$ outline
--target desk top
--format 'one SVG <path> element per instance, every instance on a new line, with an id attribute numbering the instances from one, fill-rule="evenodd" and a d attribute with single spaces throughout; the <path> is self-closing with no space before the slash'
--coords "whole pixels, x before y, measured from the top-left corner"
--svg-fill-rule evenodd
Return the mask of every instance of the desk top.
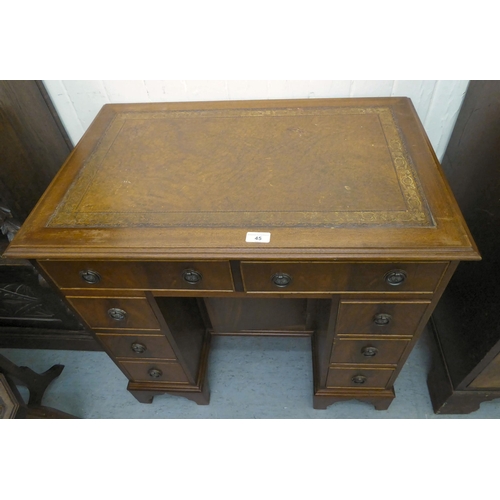
<path id="1" fill-rule="evenodd" d="M 375 99 L 331 99 L 132 104 L 110 104 L 103 107 L 7 250 L 8 257 L 37 258 L 116 258 L 121 259 L 232 258 L 389 259 L 477 259 L 477 251 L 409 98 L 379 98 Z M 247 232 L 270 233 L 270 240 L 249 240 Z"/>

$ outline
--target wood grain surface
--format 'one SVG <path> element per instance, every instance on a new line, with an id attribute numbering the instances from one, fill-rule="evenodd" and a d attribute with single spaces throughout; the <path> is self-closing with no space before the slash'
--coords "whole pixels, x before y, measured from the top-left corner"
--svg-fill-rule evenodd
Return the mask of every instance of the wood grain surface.
<path id="1" fill-rule="evenodd" d="M 143 259 L 174 258 L 217 258 L 223 253 L 229 258 L 264 258 L 295 255 L 339 258 L 353 257 L 441 259 L 461 260 L 478 258 L 476 249 L 410 101 L 405 98 L 323 99 L 309 100 L 105 105 L 5 254 L 12 257 L 47 258 L 84 258 L 135 257 Z M 264 244 L 246 243 L 247 231 L 270 231 L 270 242 Z"/>

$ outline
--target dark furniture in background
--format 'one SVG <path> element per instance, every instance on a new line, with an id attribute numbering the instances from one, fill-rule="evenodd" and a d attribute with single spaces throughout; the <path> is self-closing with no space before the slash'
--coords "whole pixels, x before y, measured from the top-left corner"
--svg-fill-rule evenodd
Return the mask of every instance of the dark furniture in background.
<path id="1" fill-rule="evenodd" d="M 72 146 L 41 81 L 0 81 L 0 148 L 2 152 L 0 156 L 0 206 L 7 206 L 21 222 L 26 218 L 72 150 Z"/>
<path id="2" fill-rule="evenodd" d="M 0 234 L 0 257 L 7 246 L 8 240 L 31 211 L 71 151 L 72 146 L 42 83 L 37 81 L 0 81 L 0 208 L 0 227 L 4 234 Z M 0 348 L 39 348 L 101 350 L 99 345 L 51 289 L 44 287 L 33 266 L 28 261 L 0 258 Z"/>
<path id="3" fill-rule="evenodd" d="M 42 405 L 42 399 L 49 385 L 60 375 L 64 368 L 64 365 L 54 365 L 43 373 L 37 373 L 25 366 L 17 366 L 5 357 L 0 354 L 0 419 L 5 418 L 57 419 L 77 418 L 71 415 L 53 408 L 47 407 Z M 25 387 L 29 390 L 29 396 L 28 403 L 24 400 L 17 387 L 19 385 Z"/>
<path id="4" fill-rule="evenodd" d="M 500 397 L 500 190 L 500 81 L 471 81 L 464 102 L 442 164 L 458 202 L 483 258 L 482 262 L 465 262 L 460 264 L 432 317 L 435 344 L 432 368 L 428 378 L 428 385 L 435 413 L 448 414 L 469 413 L 478 409 L 481 402 Z"/>

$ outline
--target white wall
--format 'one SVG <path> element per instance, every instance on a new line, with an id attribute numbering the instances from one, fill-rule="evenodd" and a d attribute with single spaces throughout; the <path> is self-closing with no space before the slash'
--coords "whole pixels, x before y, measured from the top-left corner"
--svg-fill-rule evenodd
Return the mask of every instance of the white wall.
<path id="1" fill-rule="evenodd" d="M 411 98 L 439 159 L 443 157 L 467 88 L 468 81 L 444 80 L 364 80 L 309 80 L 198 80 L 194 81 L 186 80 L 167 81 L 163 80 L 94 80 L 90 81 L 74 80 L 45 80 L 44 83 L 68 133 L 74 144 L 77 143 L 104 103 L 133 102 L 189 101 L 259 99 L 284 99 L 333 97 L 406 96 Z"/>

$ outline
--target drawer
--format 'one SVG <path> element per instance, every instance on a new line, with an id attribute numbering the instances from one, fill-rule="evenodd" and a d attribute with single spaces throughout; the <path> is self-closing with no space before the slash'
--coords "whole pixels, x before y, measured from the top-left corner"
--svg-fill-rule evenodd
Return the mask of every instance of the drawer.
<path id="1" fill-rule="evenodd" d="M 89 325 L 91 328 L 102 329 L 152 329 L 159 330 L 160 326 L 152 309 L 146 299 L 136 298 L 88 298 L 68 297 L 68 300 L 75 309 Z"/>
<path id="2" fill-rule="evenodd" d="M 393 369 L 372 369 L 349 367 L 350 368 L 334 367 L 330 367 L 327 379 L 327 388 L 344 388 L 348 387 L 357 388 L 377 388 L 384 389 L 389 381 L 394 371 Z"/>
<path id="3" fill-rule="evenodd" d="M 273 291 L 277 292 L 296 291 L 312 291 L 335 292 L 341 291 L 406 292 L 432 292 L 436 289 L 447 266 L 447 262 L 427 263 L 368 263 L 274 262 L 241 262 L 241 269 L 244 285 L 246 291 Z"/>
<path id="4" fill-rule="evenodd" d="M 379 340 L 363 339 L 357 340 L 337 338 L 333 346 L 330 363 L 340 363 L 381 364 L 397 364 L 410 341 L 400 340 Z"/>
<path id="5" fill-rule="evenodd" d="M 233 291 L 233 284 L 229 261 L 183 261 L 142 262 L 134 261 L 127 262 L 113 261 L 39 261 L 40 265 L 57 285 L 62 289 L 75 288 L 121 288 L 150 290 L 155 289 L 190 290 L 210 290 Z"/>
<path id="6" fill-rule="evenodd" d="M 336 334 L 378 334 L 383 335 L 387 334 L 406 335 L 410 336 L 414 334 L 423 316 L 430 304 L 430 301 L 341 301 L 336 328 Z"/>
<path id="7" fill-rule="evenodd" d="M 110 351 L 115 358 L 158 358 L 172 360 L 176 359 L 173 349 L 165 336 L 161 334 L 153 335 L 132 335 L 123 333 L 117 334 L 108 333 L 97 335 L 102 344 Z"/>
<path id="8" fill-rule="evenodd" d="M 189 382 L 181 366 L 176 362 L 164 362 L 150 361 L 146 362 L 124 361 L 119 361 L 118 365 L 124 369 L 130 376 L 131 380 L 137 381 L 160 382 L 183 383 L 187 383 Z"/>

